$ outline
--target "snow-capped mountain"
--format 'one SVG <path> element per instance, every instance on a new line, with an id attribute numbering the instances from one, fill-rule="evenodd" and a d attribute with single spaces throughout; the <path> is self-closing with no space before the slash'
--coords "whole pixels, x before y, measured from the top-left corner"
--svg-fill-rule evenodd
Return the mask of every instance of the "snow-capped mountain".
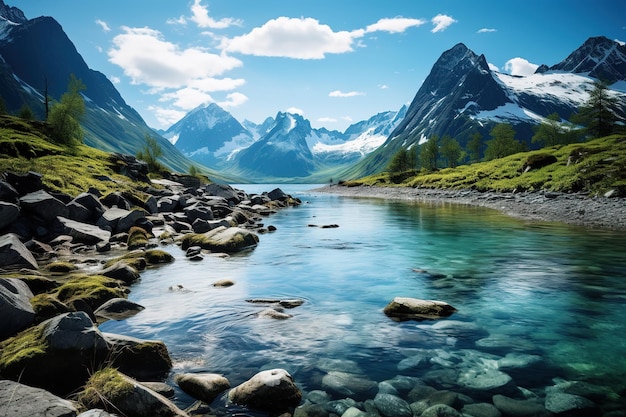
<path id="1" fill-rule="evenodd" d="M 275 119 L 272 117 L 267 117 L 262 124 L 257 124 L 253 122 L 248 120 L 244 120 L 241 124 L 251 133 L 253 138 L 255 141 L 259 139 L 264 136 L 271 130 L 275 123 Z"/>
<path id="2" fill-rule="evenodd" d="M 163 135 L 174 144 L 183 154 L 196 161 L 210 167 L 214 167 L 221 162 L 230 160 L 236 152 L 251 145 L 254 141 L 253 135 L 244 127 L 228 112 L 215 103 L 205 106 L 201 106 L 193 110 L 166 131 Z"/>
<path id="3" fill-rule="evenodd" d="M 610 78 L 615 95 L 626 103 L 626 94 L 622 86 L 626 76 L 626 62 L 623 44 L 604 38 L 591 38 L 562 62 L 552 67 L 543 66 L 533 75 L 522 77 L 509 75 L 491 71 L 484 56 L 475 54 L 463 44 L 458 44 L 441 55 L 415 96 L 404 119 L 389 136 L 383 145 L 363 159 L 352 172 L 356 176 L 382 171 L 400 147 L 410 148 L 435 136 L 451 135 L 464 146 L 474 132 L 480 132 L 485 139 L 489 139 L 489 132 L 496 123 L 510 123 L 516 131 L 516 137 L 531 146 L 530 140 L 533 134 L 532 128 L 543 121 L 546 116 L 556 112 L 565 120 L 569 119 L 588 98 L 596 77 Z"/>

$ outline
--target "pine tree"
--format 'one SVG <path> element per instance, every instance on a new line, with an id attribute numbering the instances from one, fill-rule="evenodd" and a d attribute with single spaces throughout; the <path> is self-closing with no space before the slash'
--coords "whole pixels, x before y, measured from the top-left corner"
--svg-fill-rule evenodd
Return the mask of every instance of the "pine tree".
<path id="1" fill-rule="evenodd" d="M 619 103 L 616 97 L 611 95 L 606 83 L 602 82 L 594 82 L 594 89 L 590 92 L 589 99 L 579 108 L 579 112 L 571 119 L 575 123 L 580 124 L 586 127 L 586 132 L 592 137 L 601 137 L 609 135 L 616 131 L 616 123 L 618 120 L 617 110 Z"/>
<path id="2" fill-rule="evenodd" d="M 546 117 L 545 121 L 535 128 L 535 133 L 531 139 L 532 143 L 539 143 L 545 146 L 552 146 L 560 144 L 567 144 L 577 141 L 577 136 L 575 131 L 573 128 L 565 126 L 561 121 L 560 116 L 556 113 L 552 113 Z"/>

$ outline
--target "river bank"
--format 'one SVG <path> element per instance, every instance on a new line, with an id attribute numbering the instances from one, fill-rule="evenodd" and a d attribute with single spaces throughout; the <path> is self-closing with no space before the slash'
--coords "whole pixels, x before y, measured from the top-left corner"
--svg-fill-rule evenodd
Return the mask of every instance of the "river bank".
<path id="1" fill-rule="evenodd" d="M 351 187 L 336 185 L 331 185 L 313 190 L 316 192 L 329 193 L 348 197 L 363 198 L 378 198 L 438 204 L 457 204 L 478 206 L 497 210 L 511 216 L 525 220 L 551 222 L 560 222 L 585 227 L 612 230 L 626 230 L 626 199 L 601 196 L 590 196 L 583 194 L 548 192 L 500 193 L 494 192 L 481 192 L 467 189 L 459 190 L 431 189 L 426 188 L 359 186 Z"/>

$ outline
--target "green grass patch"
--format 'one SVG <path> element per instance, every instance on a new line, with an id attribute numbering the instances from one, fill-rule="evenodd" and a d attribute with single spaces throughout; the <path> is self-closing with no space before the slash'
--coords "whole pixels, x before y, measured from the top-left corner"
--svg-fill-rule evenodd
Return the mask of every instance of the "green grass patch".
<path id="1" fill-rule="evenodd" d="M 115 407 L 134 390 L 134 385 L 126 379 L 115 369 L 111 367 L 107 367 L 94 373 L 87 382 L 84 391 L 79 395 L 78 402 L 87 409 L 103 407 L 112 411 L 118 411 L 111 407 Z"/>
<path id="2" fill-rule="evenodd" d="M 626 138 L 620 134 L 593 140 L 587 142 L 547 148 L 536 151 L 525 152 L 490 161 L 440 170 L 432 173 L 421 172 L 397 184 L 386 172 L 343 183 L 346 186 L 369 185 L 402 186 L 431 188 L 472 189 L 483 191 L 511 192 L 516 191 L 537 191 L 542 190 L 562 192 L 586 192 L 592 194 L 600 194 L 612 189 L 618 189 L 623 196 L 626 191 Z M 550 157 L 545 166 L 537 164 L 537 160 L 545 160 Z M 528 171 L 524 170 L 528 165 L 532 165 Z M 533 168 L 534 163 L 539 167 Z"/>
<path id="3" fill-rule="evenodd" d="M 13 374 L 15 370 L 19 368 L 23 362 L 46 354 L 47 346 L 42 336 L 42 329 L 39 327 L 31 327 L 15 336 L 0 342 L 0 375 L 8 375 Z"/>

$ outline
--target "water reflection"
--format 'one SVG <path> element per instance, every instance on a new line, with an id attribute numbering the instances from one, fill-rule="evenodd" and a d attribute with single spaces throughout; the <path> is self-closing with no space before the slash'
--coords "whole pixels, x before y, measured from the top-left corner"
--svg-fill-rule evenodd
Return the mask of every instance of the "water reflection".
<path id="1" fill-rule="evenodd" d="M 208 257 L 199 264 L 186 260 L 181 250 L 174 246 L 165 248 L 176 257 L 176 263 L 143 273 L 141 282 L 133 287 L 130 298 L 147 309 L 126 321 L 104 323 L 102 330 L 165 341 L 175 362 L 175 371 L 203 371 L 223 373 L 234 385 L 269 367 L 285 367 L 305 390 L 321 389 L 322 363 L 355 363 L 368 378 L 379 382 L 402 374 L 433 380 L 449 371 L 482 363 L 492 356 L 502 358 L 511 353 L 541 356 L 541 373 L 533 366 L 508 372 L 528 388 L 543 389 L 555 377 L 593 381 L 620 393 L 626 373 L 626 302 L 625 237 L 621 234 L 543 223 L 527 223 L 484 209 L 465 206 L 416 204 L 364 199 L 351 199 L 330 195 L 300 194 L 306 203 L 298 208 L 283 210 L 267 220 L 279 230 L 263 236 L 256 250 L 228 258 Z M 382 314 L 383 307 L 395 296 L 445 300 L 460 311 L 443 322 L 393 322 Z M 305 304 L 288 312 L 294 317 L 279 321 L 257 317 L 260 306 L 245 302 L 247 298 L 303 298 Z M 236 283 L 230 288 L 214 288 L 212 282 L 226 277 Z M 431 357 L 428 367 L 403 367 L 408 363 L 419 364 L 422 356 Z M 182 285 L 184 291 L 168 291 L 172 285 Z M 181 404 L 192 400 L 179 392 Z M 340 228 L 308 227 L 335 224 Z"/>

